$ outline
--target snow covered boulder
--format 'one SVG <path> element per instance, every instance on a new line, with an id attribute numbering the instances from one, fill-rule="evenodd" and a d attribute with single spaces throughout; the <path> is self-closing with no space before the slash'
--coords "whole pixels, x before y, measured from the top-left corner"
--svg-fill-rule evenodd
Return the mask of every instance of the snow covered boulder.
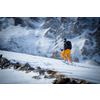
<path id="1" fill-rule="evenodd" d="M 45 74 L 45 70 L 43 69 L 39 66 L 37 66 L 36 69 L 35 68 L 33 72 L 38 72 L 40 76 L 41 75 L 44 75 Z"/>
<path id="2" fill-rule="evenodd" d="M 18 69 L 21 65 L 19 62 L 12 64 L 14 65 L 14 69 Z"/>
<path id="3" fill-rule="evenodd" d="M 45 73 L 45 70 L 39 70 L 39 74 L 42 75 L 46 74 Z"/>
<path id="4" fill-rule="evenodd" d="M 6 63 L 10 63 L 10 62 L 7 58 L 1 58 L 1 64 L 3 67 Z"/>
<path id="5" fill-rule="evenodd" d="M 30 68 L 32 67 L 27 63 L 22 67 L 19 69 L 21 70 L 25 71 L 23 70 L 28 71 L 29 67 Z"/>
<path id="6" fill-rule="evenodd" d="M 38 70 L 42 69 L 38 66 L 37 69 Z"/>
<path id="7" fill-rule="evenodd" d="M 51 75 L 44 75 L 44 78 L 50 78 L 48 79 L 54 78 L 58 77 L 57 76 L 58 71 L 55 71 L 49 70 L 47 73 Z"/>
<path id="8" fill-rule="evenodd" d="M 51 77 L 56 77 L 56 76 L 58 72 L 59 71 L 54 71 L 51 73 Z"/>
<path id="9" fill-rule="evenodd" d="M 51 74 L 55 71 L 48 69 L 46 69 L 46 70 L 48 74 Z"/>
<path id="10" fill-rule="evenodd" d="M 28 67 L 21 67 L 20 70 L 24 71 L 28 71 Z"/>
<path id="11" fill-rule="evenodd" d="M 30 68 L 32 67 L 28 64 L 30 63 L 27 63 L 23 66 L 26 67 Z"/>
<path id="12" fill-rule="evenodd" d="M 45 75 L 44 74 L 44 78 L 49 78 L 49 76 Z"/>

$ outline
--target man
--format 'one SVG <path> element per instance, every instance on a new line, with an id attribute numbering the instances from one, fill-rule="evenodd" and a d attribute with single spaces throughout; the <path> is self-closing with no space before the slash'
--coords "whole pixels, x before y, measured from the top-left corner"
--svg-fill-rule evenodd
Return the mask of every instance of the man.
<path id="1" fill-rule="evenodd" d="M 64 49 L 62 49 L 60 50 L 64 52 L 61 53 L 61 55 L 64 59 L 64 62 L 66 62 L 66 56 L 64 55 L 67 55 L 67 57 L 69 61 L 69 62 L 73 63 L 72 62 L 70 55 L 72 46 L 70 41 L 66 41 L 68 40 L 65 38 L 63 39 L 64 45 Z"/>

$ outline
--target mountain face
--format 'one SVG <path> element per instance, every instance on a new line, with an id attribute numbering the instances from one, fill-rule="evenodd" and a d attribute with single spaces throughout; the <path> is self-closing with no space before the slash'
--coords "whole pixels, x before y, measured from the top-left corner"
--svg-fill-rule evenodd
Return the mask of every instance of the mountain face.
<path id="1" fill-rule="evenodd" d="M 70 41 L 72 42 L 72 47 L 71 54 L 72 60 L 78 62 L 82 62 L 87 60 L 90 59 L 100 64 L 100 23 L 100 19 L 99 17 L 93 18 L 95 17 L 1 17 L 0 20 L 0 48 L 1 50 L 14 51 L 16 52 L 30 54 L 39 56 L 43 56 L 51 58 L 62 59 L 61 54 L 60 56 L 61 52 L 60 49 L 63 48 L 63 43 L 62 39 L 65 37 Z"/>

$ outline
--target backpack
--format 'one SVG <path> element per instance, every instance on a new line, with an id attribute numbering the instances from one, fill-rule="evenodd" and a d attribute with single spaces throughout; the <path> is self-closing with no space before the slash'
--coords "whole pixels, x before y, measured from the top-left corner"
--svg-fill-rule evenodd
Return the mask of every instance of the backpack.
<path id="1" fill-rule="evenodd" d="M 71 50 L 72 49 L 72 45 L 70 41 L 67 41 L 68 50 L 69 48 Z"/>

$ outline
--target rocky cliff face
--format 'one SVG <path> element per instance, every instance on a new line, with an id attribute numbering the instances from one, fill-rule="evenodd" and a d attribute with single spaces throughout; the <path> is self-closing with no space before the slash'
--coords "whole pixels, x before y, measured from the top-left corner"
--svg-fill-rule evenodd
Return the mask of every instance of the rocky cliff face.
<path id="1" fill-rule="evenodd" d="M 100 18 L 84 17 L 41 17 L 17 17 L 9 18 L 5 17 L 7 18 L 0 18 L 0 49 L 12 51 L 26 53 L 41 56 L 45 56 L 54 58 L 58 59 L 62 59 L 60 55 L 60 53 L 61 53 L 59 49 L 63 47 L 63 44 L 62 39 L 65 37 L 69 40 L 71 41 L 73 46 L 71 55 L 73 61 L 79 62 L 82 60 L 84 60 L 91 59 L 100 64 L 100 60 L 99 62 L 100 56 Z"/>

